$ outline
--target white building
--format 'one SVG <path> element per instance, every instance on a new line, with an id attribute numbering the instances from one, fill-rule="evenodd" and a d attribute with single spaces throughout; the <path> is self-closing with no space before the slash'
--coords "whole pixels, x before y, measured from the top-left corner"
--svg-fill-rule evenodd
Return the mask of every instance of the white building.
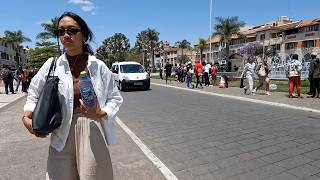
<path id="1" fill-rule="evenodd" d="M 26 66 L 28 62 L 27 53 L 28 49 L 21 46 L 15 45 L 17 44 L 12 44 L 8 43 L 3 40 L 3 37 L 0 37 L 0 65 L 1 67 L 6 66 L 8 66 L 14 69 L 16 68 L 17 64 L 18 61 L 21 66 Z"/>

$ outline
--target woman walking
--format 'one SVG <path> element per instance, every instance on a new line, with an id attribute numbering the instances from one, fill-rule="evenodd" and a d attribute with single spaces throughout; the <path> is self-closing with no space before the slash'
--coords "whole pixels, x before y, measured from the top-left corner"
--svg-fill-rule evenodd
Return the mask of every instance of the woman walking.
<path id="1" fill-rule="evenodd" d="M 267 63 L 267 61 L 266 60 L 262 60 L 261 65 L 260 63 L 256 69 L 257 70 L 256 73 L 258 75 L 259 81 L 259 85 L 252 91 L 254 92 L 258 91 L 263 85 L 265 82 L 266 84 L 266 93 L 264 94 L 269 95 L 271 95 L 269 91 L 269 77 L 268 79 L 269 69 Z"/>
<path id="2" fill-rule="evenodd" d="M 246 77 L 248 81 L 248 85 L 245 87 L 244 88 L 244 93 L 245 95 L 249 95 L 253 93 L 253 86 L 254 74 L 255 66 L 254 59 L 253 57 L 249 57 L 242 73 L 241 77 Z"/>
<path id="3" fill-rule="evenodd" d="M 102 61 L 91 55 L 92 51 L 88 43 L 92 40 L 93 35 L 86 23 L 80 16 L 71 12 L 65 12 L 58 20 L 58 29 L 56 33 L 64 47 L 65 53 L 56 59 L 56 67 L 54 75 L 59 77 L 59 93 L 60 105 L 63 117 L 61 126 L 51 133 L 51 138 L 48 157 L 46 179 L 51 180 L 113 180 L 113 171 L 109 151 L 107 145 L 115 143 L 115 139 L 113 127 L 114 118 L 123 100 L 114 81 L 114 77 L 108 68 Z M 24 109 L 24 115 L 22 121 L 30 133 L 38 137 L 46 137 L 46 135 L 41 135 L 34 132 L 32 128 L 32 114 L 36 105 L 40 93 L 45 83 L 45 76 L 48 72 L 53 58 L 49 58 L 44 64 L 33 78 L 30 85 L 27 100 Z M 93 108 L 86 107 L 82 102 L 78 83 L 81 71 L 87 71 L 93 85 L 96 97 L 96 106 Z"/>

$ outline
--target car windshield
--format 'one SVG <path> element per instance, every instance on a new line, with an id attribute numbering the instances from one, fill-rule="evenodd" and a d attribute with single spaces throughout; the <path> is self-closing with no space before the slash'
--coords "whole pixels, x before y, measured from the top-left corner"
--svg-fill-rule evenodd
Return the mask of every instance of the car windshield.
<path id="1" fill-rule="evenodd" d="M 137 64 L 127 64 L 125 65 L 120 65 L 120 69 L 122 73 L 143 73 L 145 72 L 143 67 L 141 65 Z"/>

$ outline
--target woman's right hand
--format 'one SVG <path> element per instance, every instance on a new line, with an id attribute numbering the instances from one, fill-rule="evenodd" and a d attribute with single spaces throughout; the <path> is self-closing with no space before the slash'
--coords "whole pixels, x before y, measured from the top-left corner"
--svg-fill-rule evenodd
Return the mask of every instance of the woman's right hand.
<path id="1" fill-rule="evenodd" d="M 38 134 L 33 131 L 32 124 L 32 119 L 26 116 L 24 116 L 22 120 L 24 125 L 28 130 L 31 134 L 35 135 L 37 137 L 44 138 L 48 135 L 44 135 Z"/>

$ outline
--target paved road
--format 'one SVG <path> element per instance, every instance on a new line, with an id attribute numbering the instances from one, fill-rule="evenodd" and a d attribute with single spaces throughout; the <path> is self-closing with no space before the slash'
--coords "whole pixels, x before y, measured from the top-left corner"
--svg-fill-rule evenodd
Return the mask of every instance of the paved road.
<path id="1" fill-rule="evenodd" d="M 299 179 L 320 179 L 320 119 L 319 114 L 247 102 L 202 94 L 153 85 L 151 91 L 135 91 L 122 93 L 124 101 L 119 117 L 173 172 L 180 180 L 199 179 L 236 179 L 240 180 L 261 179 L 288 179 L 292 180 Z"/>
<path id="2" fill-rule="evenodd" d="M 22 111 L 25 99 L 16 100 L 19 95 L 3 95 L 11 103 L 2 108 L 0 105 L 0 180 L 41 180 L 45 179 L 46 165 L 47 155 L 49 142 L 49 138 L 41 139 L 30 135 L 24 127 L 20 120 L 23 112 Z M 114 180 L 166 180 L 160 172 L 148 159 L 123 131 L 117 126 L 118 144 L 110 147 L 111 156 L 113 164 L 114 174 Z M 0 93 L 0 98 L 2 97 Z"/>

